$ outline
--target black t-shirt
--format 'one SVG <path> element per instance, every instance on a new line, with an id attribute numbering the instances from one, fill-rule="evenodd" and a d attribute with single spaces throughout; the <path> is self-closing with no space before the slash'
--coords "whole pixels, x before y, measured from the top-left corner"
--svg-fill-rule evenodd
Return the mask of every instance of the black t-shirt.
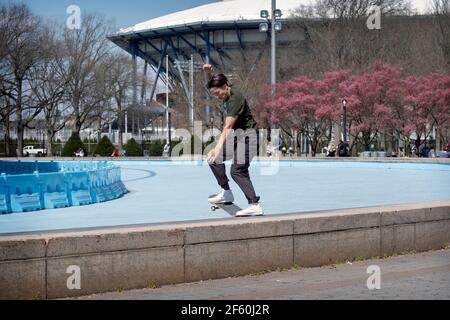
<path id="1" fill-rule="evenodd" d="M 246 99 L 245 98 L 238 89 L 232 87 L 230 91 L 231 94 L 229 98 L 224 104 L 224 108 L 226 117 L 230 117 L 237 118 L 233 128 L 234 130 L 239 129 L 245 130 L 247 129 L 256 128 L 257 124 L 252 115 Z"/>

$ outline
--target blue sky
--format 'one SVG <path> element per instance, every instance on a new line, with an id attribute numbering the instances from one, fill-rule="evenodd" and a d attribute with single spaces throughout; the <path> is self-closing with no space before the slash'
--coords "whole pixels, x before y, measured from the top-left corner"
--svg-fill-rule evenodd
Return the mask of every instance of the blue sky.
<path id="1" fill-rule="evenodd" d="M 34 13 L 40 16 L 64 21 L 67 17 L 66 10 L 69 5 L 78 5 L 82 12 L 98 12 L 103 14 L 108 18 L 113 18 L 116 20 L 118 27 L 128 27 L 141 22 L 167 14 L 181 10 L 187 9 L 201 5 L 219 1 L 217 0 L 13 0 L 8 2 L 23 3 L 28 5 Z M 7 0 L 0 0 L 1 4 L 9 1 Z"/>
<path id="2" fill-rule="evenodd" d="M 222 0 L 0 0 L 0 3 L 11 2 L 18 3 L 22 2 L 27 4 L 35 14 L 52 19 L 57 19 L 64 22 L 68 16 L 66 12 L 67 7 L 71 5 L 78 5 L 82 12 L 98 12 L 103 14 L 108 18 L 114 18 L 117 24 L 118 28 L 128 27 L 144 21 L 174 12 L 198 6 L 209 3 L 221 1 Z M 423 9 L 432 0 L 410 0 L 415 8 Z"/>

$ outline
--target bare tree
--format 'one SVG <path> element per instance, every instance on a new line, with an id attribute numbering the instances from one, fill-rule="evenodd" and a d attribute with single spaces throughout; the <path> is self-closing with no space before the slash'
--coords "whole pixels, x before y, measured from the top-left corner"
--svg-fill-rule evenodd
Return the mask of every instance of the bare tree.
<path id="1" fill-rule="evenodd" d="M 292 15 L 298 18 L 296 27 L 304 32 L 307 46 L 306 54 L 316 69 L 310 72 L 321 73 L 333 70 L 348 69 L 358 72 L 364 71 L 374 58 L 381 59 L 380 54 L 384 44 L 381 40 L 384 35 L 380 30 L 369 30 L 366 25 L 367 18 L 373 11 L 374 6 L 379 6 L 384 17 L 410 13 L 409 4 L 403 0 L 386 0 L 382 1 L 376 0 L 320 0 L 312 6 L 300 6 Z"/>
<path id="2" fill-rule="evenodd" d="M 133 70 L 131 58 L 122 54 L 113 55 L 112 57 L 113 62 L 109 72 L 109 78 L 112 94 L 116 107 L 115 111 L 117 119 L 118 127 L 119 144 L 118 149 L 120 155 L 122 153 L 123 145 L 123 134 L 124 113 L 127 108 L 127 104 L 130 100 L 130 90 L 132 87 L 132 76 Z"/>
<path id="3" fill-rule="evenodd" d="M 438 41 L 440 45 L 447 69 L 450 73 L 450 0 L 433 0 L 433 10 L 436 17 L 436 22 L 438 31 L 437 33 Z"/>
<path id="4" fill-rule="evenodd" d="M 83 22 L 80 30 L 65 30 L 63 37 L 63 44 L 62 49 L 67 58 L 68 68 L 68 75 L 63 76 L 70 79 L 68 86 L 69 101 L 73 110 L 74 126 L 73 131 L 79 133 L 87 119 L 92 115 L 92 111 L 103 102 L 104 96 L 96 93 L 96 83 L 102 74 L 96 71 L 96 67 L 108 56 L 111 46 L 106 36 L 111 33 L 111 25 L 105 19 L 98 15 L 90 14 L 83 17 Z"/>
<path id="5" fill-rule="evenodd" d="M 0 32 L 0 124 L 4 130 L 2 139 L 3 137 L 5 144 L 5 155 L 8 156 L 10 155 L 10 116 L 13 111 L 10 98 L 7 94 L 9 91 L 6 80 L 4 76 L 8 71 L 8 65 L 6 60 L 7 54 L 7 44 L 11 41 L 7 38 L 12 34 L 7 32 L 7 20 L 6 7 L 0 7 L 0 29 L 3 32 Z"/>
<path id="6" fill-rule="evenodd" d="M 2 64 L 2 85 L 0 86 L 1 94 L 7 96 L 14 106 L 18 140 L 17 149 L 17 155 L 22 156 L 24 130 L 41 111 L 41 106 L 36 105 L 32 98 L 29 82 L 30 70 L 41 60 L 40 53 L 42 46 L 42 38 L 44 33 L 42 27 L 41 19 L 33 15 L 27 6 L 22 4 L 9 4 L 0 8 L 0 19 L 2 26 L 3 39 L 7 39 L 2 49 L 4 57 Z"/>
<path id="7" fill-rule="evenodd" d="M 55 134 L 64 128 L 67 122 L 61 117 L 68 112 L 68 108 L 66 102 L 67 98 L 66 91 L 70 78 L 66 78 L 71 75 L 66 70 L 67 66 L 66 59 L 62 52 L 57 49 L 61 46 L 61 41 L 57 37 L 52 27 L 48 25 L 46 35 L 43 39 L 42 61 L 31 69 L 31 79 L 30 84 L 33 95 L 38 104 L 42 106 L 43 115 L 45 116 L 46 132 L 47 138 L 46 143 L 47 153 L 52 156 L 52 144 Z"/>

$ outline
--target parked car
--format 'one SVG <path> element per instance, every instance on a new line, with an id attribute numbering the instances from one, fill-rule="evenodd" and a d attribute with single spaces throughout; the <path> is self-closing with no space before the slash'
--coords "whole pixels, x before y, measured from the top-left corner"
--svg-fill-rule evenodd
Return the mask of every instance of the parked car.
<path id="1" fill-rule="evenodd" d="M 23 154 L 24 156 L 28 156 L 32 155 L 40 157 L 46 155 L 47 152 L 45 148 L 37 148 L 33 146 L 25 146 L 23 149 Z"/>
<path id="2" fill-rule="evenodd" d="M 85 151 L 81 148 L 79 149 L 74 153 L 75 157 L 85 157 Z"/>

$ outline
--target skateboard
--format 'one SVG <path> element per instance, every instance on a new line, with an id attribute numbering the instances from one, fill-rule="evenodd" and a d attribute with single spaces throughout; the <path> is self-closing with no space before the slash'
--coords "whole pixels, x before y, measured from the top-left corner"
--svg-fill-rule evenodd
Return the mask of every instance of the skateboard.
<path id="1" fill-rule="evenodd" d="M 231 203 L 212 204 L 211 205 L 211 209 L 213 212 L 217 210 L 221 209 L 228 213 L 230 216 L 235 217 L 236 213 L 241 210 L 242 210 L 241 208 L 233 203 L 229 202 Z"/>

